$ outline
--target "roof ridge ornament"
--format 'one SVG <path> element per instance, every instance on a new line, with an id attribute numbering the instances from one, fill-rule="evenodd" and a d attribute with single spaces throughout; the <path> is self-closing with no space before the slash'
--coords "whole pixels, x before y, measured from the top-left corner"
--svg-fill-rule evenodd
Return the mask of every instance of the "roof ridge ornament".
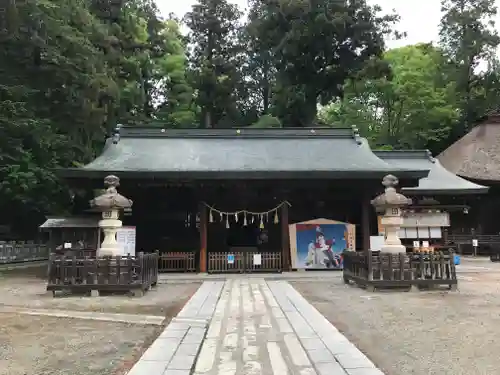
<path id="1" fill-rule="evenodd" d="M 117 144 L 119 141 L 121 137 L 120 136 L 120 131 L 123 126 L 122 124 L 117 124 L 113 132 L 112 138 L 113 144 Z"/>
<path id="2" fill-rule="evenodd" d="M 432 163 L 435 163 L 436 162 L 436 158 L 433 157 L 432 152 L 428 149 L 424 150 L 426 151 L 426 154 L 429 159 Z"/>
<path id="3" fill-rule="evenodd" d="M 362 144 L 362 139 L 360 135 L 359 130 L 356 125 L 352 125 L 352 130 L 353 136 L 357 144 L 360 145 Z"/>

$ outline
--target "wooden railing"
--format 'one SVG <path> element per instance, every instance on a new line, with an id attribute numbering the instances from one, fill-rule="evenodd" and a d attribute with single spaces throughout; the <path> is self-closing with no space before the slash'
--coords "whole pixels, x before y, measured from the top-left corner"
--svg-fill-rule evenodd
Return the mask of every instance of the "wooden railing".
<path id="1" fill-rule="evenodd" d="M 494 235 L 472 234 L 448 234 L 447 239 L 448 243 L 461 244 L 468 244 L 472 246 L 472 240 L 477 240 L 479 244 L 500 244 L 500 235 Z"/>
<path id="2" fill-rule="evenodd" d="M 140 253 L 136 256 L 97 257 L 99 258 L 70 256 L 51 254 L 49 262 L 47 290 L 55 293 L 59 291 L 72 293 L 113 292 L 129 292 L 140 296 L 151 287 L 157 284 L 158 276 L 158 253 L 148 254 Z"/>
<path id="3" fill-rule="evenodd" d="M 245 252 L 245 273 L 260 272 L 282 272 L 282 256 L 281 252 Z"/>
<path id="4" fill-rule="evenodd" d="M 282 259 L 281 252 L 208 252 L 208 273 L 242 273 L 265 272 L 282 272 Z"/>
<path id="5" fill-rule="evenodd" d="M 394 254 L 366 251 L 368 252 L 344 252 L 344 267 L 343 274 L 344 282 L 348 283 L 351 281 L 370 290 L 377 288 L 410 288 L 414 286 L 420 288 L 430 288 L 438 286 L 445 286 L 451 289 L 456 289 L 457 281 L 453 252 L 426 252 Z"/>
<path id="6" fill-rule="evenodd" d="M 196 253 L 192 251 L 188 252 L 166 252 L 160 253 L 159 258 L 159 267 L 158 271 L 161 273 L 170 272 L 197 272 L 196 261 Z"/>
<path id="7" fill-rule="evenodd" d="M 469 234 L 448 234 L 447 238 L 447 242 L 456 246 L 457 250 L 457 253 L 461 254 L 484 255 L 489 255 L 492 259 L 496 258 L 500 258 L 500 235 Z M 477 247 L 473 247 L 473 240 L 477 240 Z"/>
<path id="8" fill-rule="evenodd" d="M 49 257 L 49 249 L 46 245 L 42 244 L 30 244 L 8 243 L 0 243 L 0 264 L 6 264 L 27 262 L 47 260 Z"/>

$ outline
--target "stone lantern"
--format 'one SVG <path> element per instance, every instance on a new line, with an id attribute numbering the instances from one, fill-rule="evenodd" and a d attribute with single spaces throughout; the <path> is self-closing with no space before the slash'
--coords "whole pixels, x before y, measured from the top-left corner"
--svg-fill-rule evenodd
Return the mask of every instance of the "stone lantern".
<path id="1" fill-rule="evenodd" d="M 404 245 L 402 245 L 399 236 L 399 232 L 400 228 L 403 223 L 402 208 L 411 204 L 412 200 L 397 192 L 395 188 L 398 184 L 398 179 L 392 175 L 388 175 L 383 178 L 382 184 L 385 188 L 385 192 L 371 201 L 371 203 L 375 208 L 378 214 L 383 214 L 381 221 L 381 223 L 385 229 L 386 236 L 381 251 L 389 253 L 406 253 L 406 249 Z"/>
<path id="2" fill-rule="evenodd" d="M 117 188 L 120 180 L 117 176 L 111 175 L 104 178 L 104 184 L 106 188 L 105 192 L 90 201 L 90 205 L 102 211 L 102 220 L 99 221 L 99 227 L 104 231 L 104 239 L 98 250 L 98 256 L 113 256 L 120 255 L 119 245 L 116 238 L 117 231 L 122 225 L 119 215 L 120 211 L 132 207 L 133 202 L 118 193 Z"/>

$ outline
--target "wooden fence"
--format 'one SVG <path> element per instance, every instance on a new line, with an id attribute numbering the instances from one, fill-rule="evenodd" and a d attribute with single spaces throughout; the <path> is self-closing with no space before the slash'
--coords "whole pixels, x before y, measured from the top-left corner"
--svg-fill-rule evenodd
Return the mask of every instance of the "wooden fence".
<path id="1" fill-rule="evenodd" d="M 472 234 L 447 234 L 446 239 L 447 243 L 455 245 L 457 249 L 457 254 L 485 255 L 489 255 L 493 262 L 495 258 L 500 258 L 500 235 L 487 235 L 470 233 Z M 477 240 L 478 247 L 473 247 L 473 240 Z"/>
<path id="2" fill-rule="evenodd" d="M 158 271 L 161 273 L 166 272 L 197 272 L 196 259 L 196 252 L 191 251 L 189 252 L 166 252 L 160 253 L 159 258 L 159 267 Z"/>
<path id="3" fill-rule="evenodd" d="M 243 273 L 266 272 L 282 272 L 282 261 L 281 252 L 208 252 L 208 273 Z"/>
<path id="4" fill-rule="evenodd" d="M 7 243 L 0 243 L 0 264 L 6 264 L 27 262 L 49 260 L 49 249 L 46 245 L 42 244 L 29 244 Z"/>
<path id="5" fill-rule="evenodd" d="M 370 290 L 378 288 L 410 288 L 414 286 L 420 288 L 432 288 L 438 286 L 445 286 L 452 290 L 456 289 L 457 283 L 456 271 L 452 252 L 426 252 L 393 254 L 368 251 L 366 252 L 344 252 L 344 267 L 343 274 L 344 282 L 348 283 L 351 281 Z"/>
<path id="6" fill-rule="evenodd" d="M 56 292 L 60 291 L 74 293 L 83 293 L 92 294 L 92 292 L 130 292 L 137 296 L 141 296 L 148 289 L 157 284 L 158 276 L 158 253 L 147 254 L 140 253 L 136 256 L 122 256 L 97 258 L 70 256 L 51 254 L 49 262 L 47 290 L 53 292 L 55 297 Z"/>

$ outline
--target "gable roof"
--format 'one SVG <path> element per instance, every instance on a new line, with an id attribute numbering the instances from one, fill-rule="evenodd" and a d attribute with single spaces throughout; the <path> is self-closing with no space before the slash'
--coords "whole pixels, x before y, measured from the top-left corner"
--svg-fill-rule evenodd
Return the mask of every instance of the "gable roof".
<path id="1" fill-rule="evenodd" d="M 497 110 L 486 115 L 477 126 L 476 126 L 468 133 L 454 143 L 441 153 L 437 157 L 444 167 L 453 173 L 463 177 L 475 180 L 492 181 L 500 181 L 500 114 Z"/>
<path id="2" fill-rule="evenodd" d="M 47 217 L 47 220 L 41 225 L 38 227 L 41 229 L 65 228 L 99 228 L 98 221 L 99 223 L 99 218 L 83 217 Z"/>
<path id="3" fill-rule="evenodd" d="M 424 194 L 468 194 L 487 193 L 488 187 L 473 183 L 456 175 L 445 169 L 437 159 L 433 158 L 429 151 L 425 150 L 414 150 L 412 151 L 374 151 L 375 154 L 383 160 L 398 166 L 401 168 L 429 170 L 428 176 L 420 179 L 418 187 L 402 188 L 402 192 L 409 195 Z"/>
<path id="4" fill-rule="evenodd" d="M 381 178 L 389 173 L 395 173 L 401 178 L 419 178 L 429 173 L 421 169 L 415 170 L 402 170 L 385 162 L 374 155 L 366 140 L 360 137 L 356 129 L 333 128 L 227 129 L 174 129 L 127 127 L 121 127 L 113 138 L 108 139 L 102 154 L 93 161 L 81 168 L 64 170 L 61 174 L 67 177 L 86 176 L 102 177 L 111 173 L 116 174 L 121 178 L 136 176 L 147 176 L 177 178 L 267 178 Z"/>

